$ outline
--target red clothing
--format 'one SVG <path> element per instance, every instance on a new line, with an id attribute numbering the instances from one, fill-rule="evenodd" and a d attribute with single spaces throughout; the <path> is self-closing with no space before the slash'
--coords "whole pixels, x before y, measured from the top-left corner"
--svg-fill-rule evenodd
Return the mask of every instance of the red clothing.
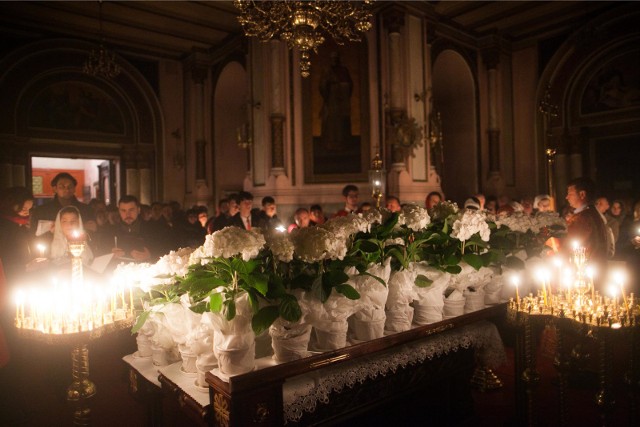
<path id="1" fill-rule="evenodd" d="M 0 259 L 0 310 L 8 306 L 7 297 L 7 284 L 2 265 L 2 261 Z M 9 349 L 5 339 L 1 324 L 0 325 L 0 368 L 4 366 L 9 362 L 10 358 Z M 0 317 L 2 314 L 0 312 Z"/>
<path id="2" fill-rule="evenodd" d="M 573 215 L 567 222 L 567 237 L 569 245 L 574 241 L 585 248 L 587 259 L 593 262 L 604 262 L 607 258 L 607 245 L 606 226 L 601 216 L 594 206 L 589 205 L 583 210 Z"/>

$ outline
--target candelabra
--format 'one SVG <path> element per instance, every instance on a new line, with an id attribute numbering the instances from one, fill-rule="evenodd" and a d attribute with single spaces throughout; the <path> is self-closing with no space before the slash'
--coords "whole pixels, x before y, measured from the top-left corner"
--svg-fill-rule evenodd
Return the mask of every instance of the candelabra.
<path id="1" fill-rule="evenodd" d="M 31 288 L 28 292 L 18 291 L 16 298 L 16 311 L 15 322 L 19 335 L 27 339 L 52 344 L 72 345 L 72 383 L 67 389 L 67 399 L 74 408 L 74 425 L 84 426 L 90 424 L 90 407 L 89 402 L 96 394 L 96 386 L 89 378 L 89 354 L 87 343 L 92 340 L 122 329 L 131 327 L 135 319 L 132 288 L 128 287 L 128 304 L 125 296 L 127 292 L 124 287 L 110 286 L 98 286 L 84 280 L 81 256 L 85 247 L 85 241 L 76 240 L 69 242 L 69 249 L 72 255 L 70 280 L 61 283 L 55 280 L 51 287 L 40 289 Z"/>
<path id="2" fill-rule="evenodd" d="M 560 426 L 566 423 L 566 400 L 565 395 L 569 363 L 565 354 L 565 336 L 568 330 L 593 337 L 598 341 L 599 371 L 600 382 L 596 400 L 605 422 L 613 406 L 613 396 L 611 392 L 611 345 L 612 337 L 619 334 L 631 335 L 635 343 L 640 324 L 640 312 L 633 293 L 625 294 L 624 289 L 625 274 L 621 271 L 614 271 L 598 285 L 608 283 L 608 296 L 602 295 L 596 289 L 594 268 L 588 262 L 584 247 L 574 243 L 573 252 L 566 267 L 557 257 L 551 268 L 542 267 L 535 274 L 540 287 L 535 294 L 531 293 L 521 298 L 519 290 L 520 279 L 517 275 L 512 278 L 516 291 L 516 298 L 510 300 L 508 306 L 508 319 L 519 328 L 520 332 L 516 349 L 516 377 L 523 387 L 516 390 L 520 395 L 517 399 L 520 415 L 528 414 L 528 424 L 535 424 L 534 416 L 533 391 L 538 381 L 538 375 L 535 369 L 534 340 L 532 336 L 532 322 L 538 320 L 555 325 L 557 339 L 555 365 L 559 373 L 558 390 Z M 631 378 L 638 378 L 636 352 L 631 351 Z"/>

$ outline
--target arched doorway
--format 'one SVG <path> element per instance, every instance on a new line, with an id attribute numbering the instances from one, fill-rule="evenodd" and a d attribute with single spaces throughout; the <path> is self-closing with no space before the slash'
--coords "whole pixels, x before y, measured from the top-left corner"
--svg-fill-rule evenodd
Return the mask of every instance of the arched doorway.
<path id="1" fill-rule="evenodd" d="M 434 107 L 441 112 L 443 136 L 443 143 L 444 163 L 442 177 L 442 188 L 446 198 L 455 201 L 462 202 L 468 197 L 476 193 L 479 187 L 478 172 L 478 153 L 476 97 L 476 90 L 472 72 L 464 58 L 457 52 L 453 50 L 444 50 L 436 58 L 433 65 L 433 74 L 432 78 Z"/>
<path id="2" fill-rule="evenodd" d="M 0 142 L 2 146 L 0 164 L 16 169 L 22 167 L 22 178 L 14 173 L 11 180 L 23 183 L 3 182 L 2 186 L 15 185 L 31 185 L 32 178 L 30 158 L 34 156 L 47 157 L 90 158 L 110 159 L 120 163 L 123 171 L 114 178 L 121 192 L 136 195 L 144 204 L 149 202 L 160 193 L 162 166 L 162 115 L 156 95 L 143 76 L 130 64 L 118 57 L 122 72 L 116 78 L 109 80 L 88 76 L 82 72 L 82 67 L 93 45 L 76 40 L 45 40 L 24 46 L 5 56 L 0 63 L 0 107 L 4 113 L 0 118 L 0 133 L 5 136 Z M 118 173 L 115 169 L 109 173 Z"/>
<path id="3" fill-rule="evenodd" d="M 249 159 L 253 144 L 252 127 L 247 72 L 239 62 L 232 61 L 224 66 L 217 80 L 214 95 L 214 170 L 214 191 L 215 199 L 219 200 L 230 193 L 239 191 L 243 189 L 243 182 L 250 168 Z"/>

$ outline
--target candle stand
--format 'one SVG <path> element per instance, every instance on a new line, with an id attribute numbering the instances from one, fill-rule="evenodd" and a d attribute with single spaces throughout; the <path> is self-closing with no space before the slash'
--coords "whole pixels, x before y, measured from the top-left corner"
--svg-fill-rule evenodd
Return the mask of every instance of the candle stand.
<path id="1" fill-rule="evenodd" d="M 128 302 L 125 296 L 127 290 L 121 285 L 113 284 L 99 286 L 84 280 L 81 257 L 85 244 L 82 240 L 69 243 L 70 252 L 72 256 L 70 278 L 61 282 L 55 280 L 51 286 L 42 288 L 31 288 L 29 292 L 19 292 L 16 298 L 16 309 L 15 324 L 19 337 L 49 345 L 62 345 L 71 347 L 72 371 L 72 382 L 67 389 L 66 396 L 68 401 L 74 409 L 74 426 L 90 426 L 90 402 L 96 394 L 95 384 L 89 379 L 89 351 L 87 345 L 91 341 L 120 330 L 132 327 L 137 316 L 133 304 L 132 288 L 128 287 Z"/>

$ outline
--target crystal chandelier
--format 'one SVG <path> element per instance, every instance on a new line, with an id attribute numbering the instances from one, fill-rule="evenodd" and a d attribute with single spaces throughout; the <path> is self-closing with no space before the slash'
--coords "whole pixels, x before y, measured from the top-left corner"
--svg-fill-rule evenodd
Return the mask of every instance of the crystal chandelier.
<path id="1" fill-rule="evenodd" d="M 356 1 L 326 0 L 318 0 L 296 1 L 292 0 L 272 1 L 234 0 L 234 4 L 242 12 L 238 18 L 247 36 L 256 37 L 264 41 L 277 37 L 287 42 L 290 49 L 297 48 L 300 52 L 300 68 L 302 77 L 308 77 L 311 63 L 310 58 L 310 51 L 317 52 L 317 48 L 325 41 L 324 35 L 330 35 L 339 45 L 347 41 L 360 41 L 362 34 L 371 28 L 370 20 L 372 15 L 370 11 L 372 0 Z"/>
<path id="2" fill-rule="evenodd" d="M 121 70 L 120 66 L 116 62 L 115 53 L 106 48 L 104 42 L 104 38 L 102 26 L 102 1 L 100 0 L 99 3 L 99 29 L 100 43 L 98 49 L 93 49 L 84 64 L 83 69 L 83 73 L 96 77 L 102 77 L 106 79 L 110 79 L 114 78 L 120 74 Z"/>

